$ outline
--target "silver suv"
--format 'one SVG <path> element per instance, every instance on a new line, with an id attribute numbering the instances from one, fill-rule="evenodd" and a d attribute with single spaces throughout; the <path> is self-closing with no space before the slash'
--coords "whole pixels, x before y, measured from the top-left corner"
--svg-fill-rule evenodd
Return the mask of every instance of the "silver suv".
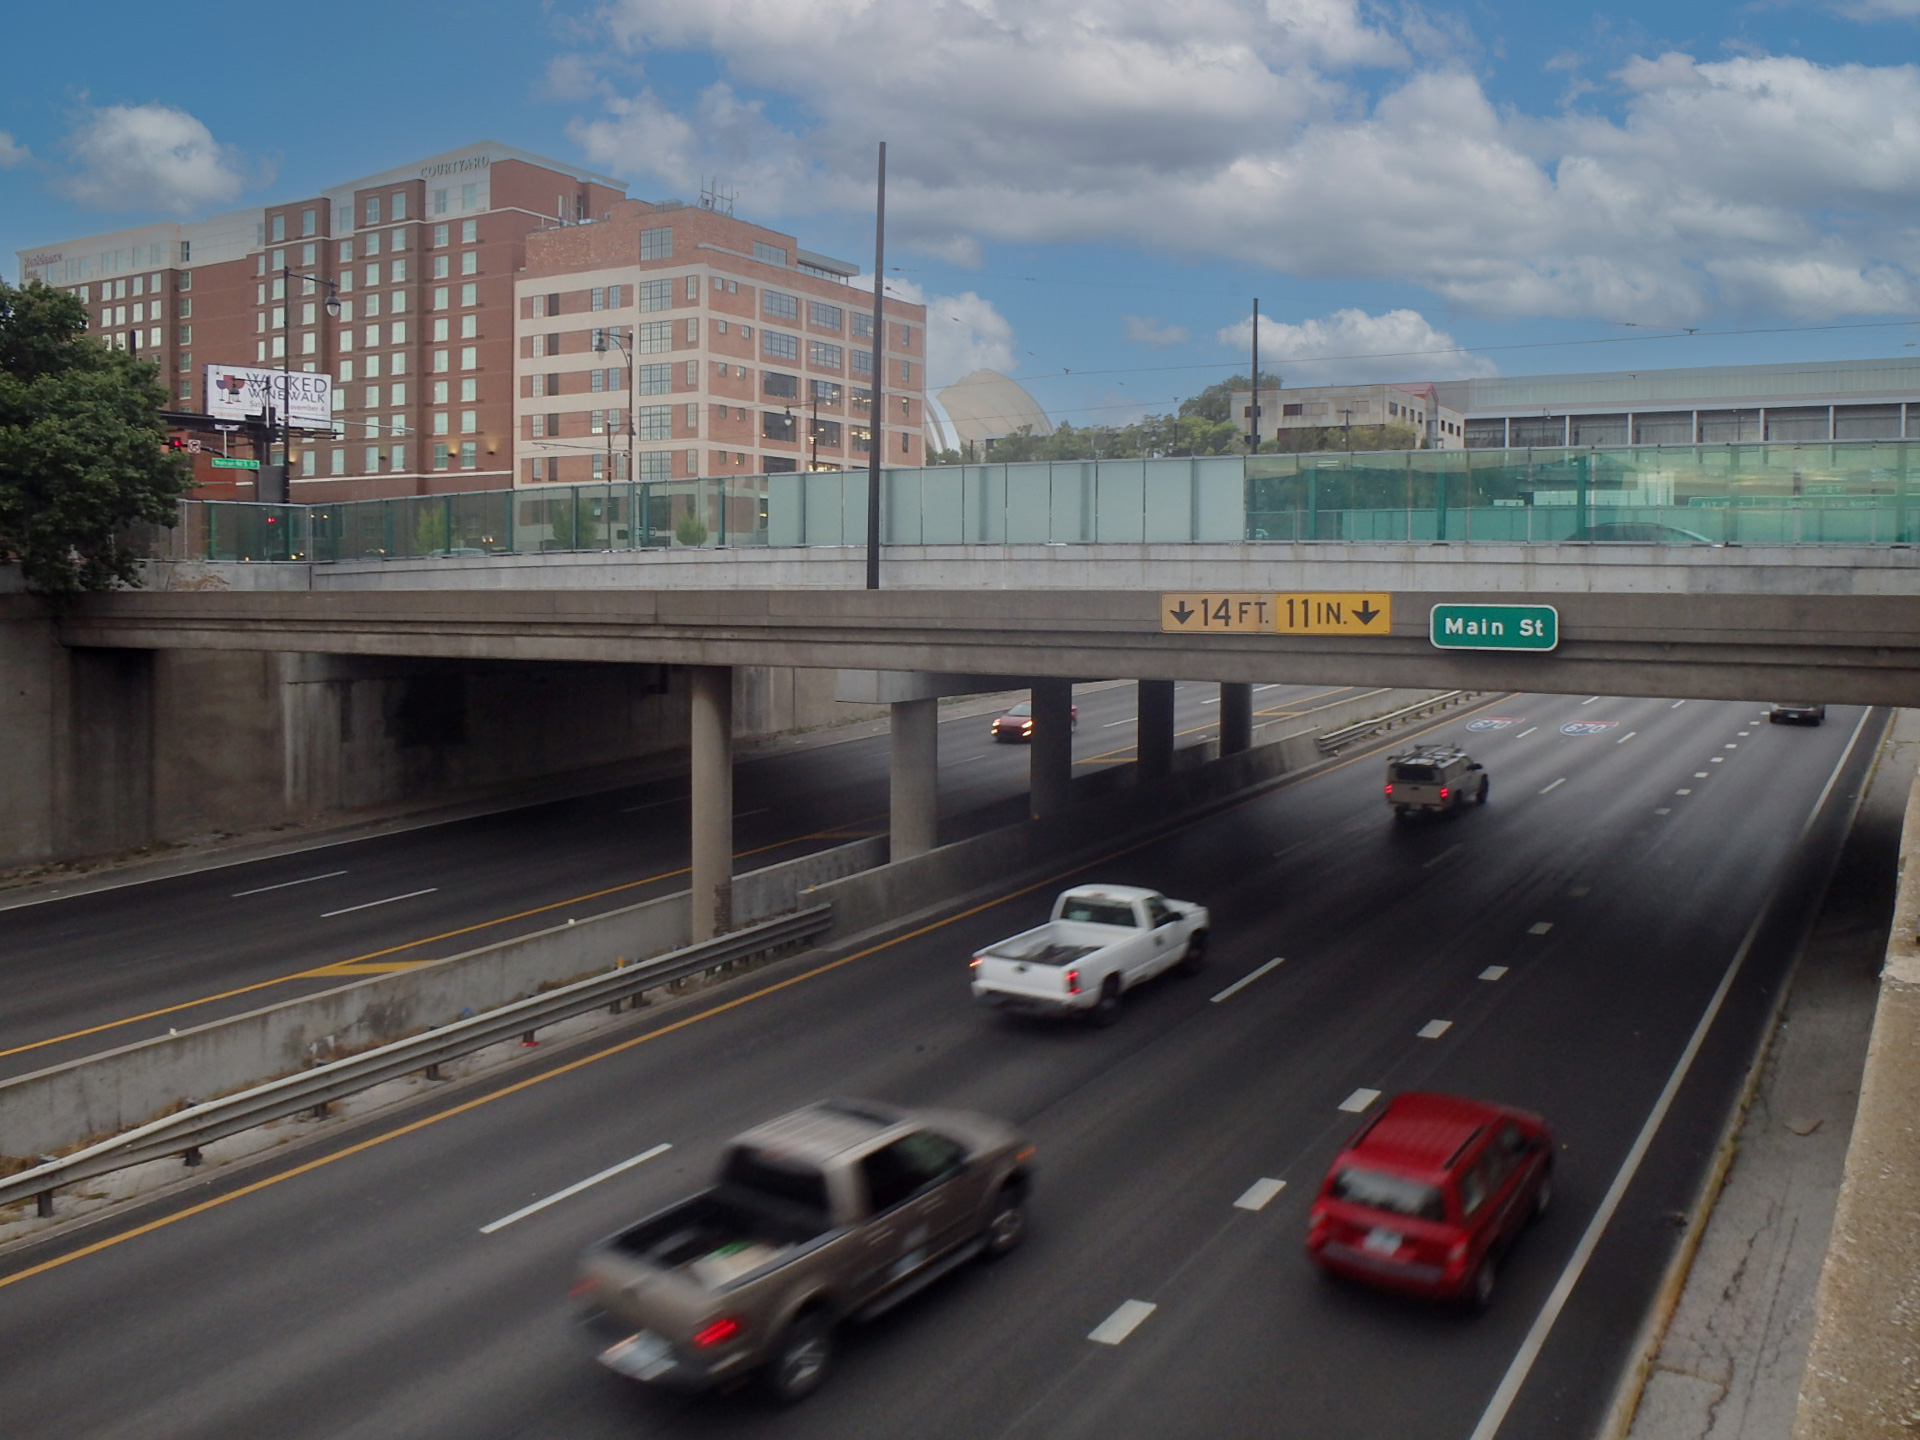
<path id="1" fill-rule="evenodd" d="M 1397 819 L 1404 819 L 1414 812 L 1439 813 L 1453 811 L 1468 804 L 1485 805 L 1490 783 L 1483 767 L 1464 752 L 1451 746 L 1427 746 L 1392 755 L 1388 761 L 1385 796 Z"/>

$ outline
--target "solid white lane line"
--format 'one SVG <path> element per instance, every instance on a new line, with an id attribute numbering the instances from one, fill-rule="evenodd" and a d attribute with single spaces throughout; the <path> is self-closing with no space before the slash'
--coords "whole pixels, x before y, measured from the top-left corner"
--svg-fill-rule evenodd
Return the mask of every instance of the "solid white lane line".
<path id="1" fill-rule="evenodd" d="M 387 904 L 436 892 L 439 887 L 428 887 L 423 889 L 370 902 L 346 907 L 323 913 L 320 918 L 329 918 Z"/>
<path id="2" fill-rule="evenodd" d="M 619 813 L 634 813 L 673 804 L 689 803 L 689 797 L 670 797 L 670 798 L 624 808 Z"/>
<path id="3" fill-rule="evenodd" d="M 1541 936 L 1550 932 L 1554 922 L 1546 921 L 1539 921 L 1529 927 L 1528 934 L 1536 936 Z"/>
<path id="4" fill-rule="evenodd" d="M 1124 1302 L 1105 1320 L 1088 1335 L 1089 1340 L 1103 1345 L 1116 1346 L 1125 1341 L 1142 1322 L 1156 1310 L 1156 1304 L 1137 1300 L 1129 1300 Z"/>
<path id="5" fill-rule="evenodd" d="M 773 807 L 763 807 L 761 808 L 744 812 L 735 812 L 734 819 L 737 820 L 751 817 L 766 813 L 770 813 Z"/>
<path id="6" fill-rule="evenodd" d="M 1520 732 L 1513 738 L 1523 738 L 1527 735 L 1532 733 L 1540 727 L 1534 726 Z"/>
<path id="7" fill-rule="evenodd" d="M 672 1148 L 670 1144 L 663 1143 L 582 1180 L 481 1227 L 480 1234 L 491 1234 L 608 1179 L 654 1158 Z"/>
<path id="8" fill-rule="evenodd" d="M 1216 696 L 1215 698 L 1201 699 L 1200 704 L 1205 705 L 1216 705 L 1220 703 L 1219 699 Z"/>
<path id="9" fill-rule="evenodd" d="M 1136 723 L 1135 717 L 1128 717 L 1112 722 L 1105 722 L 1101 728 L 1114 728 L 1118 726 Z"/>
<path id="10" fill-rule="evenodd" d="M 1670 705 L 1669 709 L 1677 709 L 1687 703 L 1685 699 L 1681 699 L 1674 702 Z"/>
<path id="11" fill-rule="evenodd" d="M 1284 963 L 1284 957 L 1274 957 L 1212 997 L 1209 1003 L 1220 1003 L 1267 973 Z"/>
<path id="12" fill-rule="evenodd" d="M 1496 965 L 1486 967 L 1480 974 L 1478 978 L 1484 981 L 1498 981 L 1509 973 L 1509 967 Z"/>
<path id="13" fill-rule="evenodd" d="M 1357 1113 L 1365 1111 L 1381 1094 L 1381 1090 L 1362 1087 L 1353 1091 L 1338 1107 L 1342 1112 Z"/>
<path id="14" fill-rule="evenodd" d="M 1423 864 L 1422 868 L 1432 868 L 1440 864 L 1464 848 L 1462 843 L 1457 843 Z"/>
<path id="15" fill-rule="evenodd" d="M 1251 1211 L 1260 1211 L 1284 1190 L 1286 1182 L 1282 1180 L 1263 1178 L 1258 1180 L 1233 1202 L 1235 1207 Z"/>
<path id="16" fill-rule="evenodd" d="M 1744 963 L 1766 917 L 1764 907 L 1754 918 L 1637 1137 L 1566 1266 L 1506 1372 L 1469 1440 L 1494 1440 L 1558 1318 L 1631 1183 Z M 1856 745 L 1867 719 L 1864 712 L 1853 736 L 1807 816 L 1795 844 L 1796 850 L 1812 828 Z"/>
<path id="17" fill-rule="evenodd" d="M 1282 688 L 1281 684 L 1274 684 L 1258 685 L 1254 687 L 1256 692 L 1278 688 Z"/>
<path id="18" fill-rule="evenodd" d="M 1566 777 L 1562 777 L 1552 782 L 1537 793 L 1544 795 L 1566 783 Z"/>
<path id="19" fill-rule="evenodd" d="M 1602 697 L 1595 696 L 1581 702 L 1582 706 L 1590 705 Z"/>
<path id="20" fill-rule="evenodd" d="M 260 887 L 241 892 L 234 892 L 229 898 L 241 898 L 331 878 L 335 878 L 348 874 L 346 869 Z"/>
<path id="21" fill-rule="evenodd" d="M 1416 1032 L 1417 1038 L 1428 1039 L 1439 1039 L 1452 1027 L 1453 1021 L 1436 1019 L 1429 1022 Z"/>
<path id="22" fill-rule="evenodd" d="M 1617 745 L 1625 743 L 1635 737 L 1637 732 L 1629 732 L 1614 743 Z"/>

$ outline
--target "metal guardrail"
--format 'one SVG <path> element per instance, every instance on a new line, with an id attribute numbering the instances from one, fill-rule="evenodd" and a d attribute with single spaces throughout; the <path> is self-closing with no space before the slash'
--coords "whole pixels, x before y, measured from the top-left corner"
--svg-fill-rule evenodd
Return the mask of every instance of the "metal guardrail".
<path id="1" fill-rule="evenodd" d="M 1391 712 L 1323 733 L 1317 737 L 1316 744 L 1323 755 L 1332 755 L 1354 741 L 1370 737 L 1403 720 L 1417 718 L 1454 705 L 1480 692 L 1457 690 L 1440 694 Z"/>
<path id="2" fill-rule="evenodd" d="M 197 1164 L 200 1146 L 320 1106 L 395 1078 L 423 1070 L 517 1036 L 529 1036 L 541 1027 L 783 945 L 812 940 L 831 927 L 833 907 L 824 904 L 612 971 L 349 1057 L 185 1109 L 37 1167 L 0 1180 L 0 1208 L 34 1198 L 40 1215 L 52 1215 L 55 1189 L 175 1154 Z"/>

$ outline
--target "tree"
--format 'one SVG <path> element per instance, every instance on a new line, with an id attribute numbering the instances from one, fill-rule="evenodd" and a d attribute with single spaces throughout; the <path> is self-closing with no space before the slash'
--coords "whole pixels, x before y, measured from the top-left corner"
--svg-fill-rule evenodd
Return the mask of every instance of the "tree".
<path id="1" fill-rule="evenodd" d="M 1238 424 L 1238 420 L 1246 417 L 1233 417 L 1230 413 L 1233 392 L 1248 390 L 1251 384 L 1245 374 L 1237 374 L 1207 387 L 1196 396 L 1182 403 L 1178 411 L 1181 416 L 1198 416 L 1209 420 L 1235 423 L 1237 429 L 1244 430 L 1248 427 Z M 1281 389 L 1281 378 L 1269 372 L 1261 372 L 1261 389 Z"/>
<path id="2" fill-rule="evenodd" d="M 88 310 L 75 296 L 35 280 L 21 289 L 0 282 L 0 562 L 19 565 L 29 589 L 62 606 L 79 593 L 137 585 L 140 553 L 126 532 L 135 523 L 169 525 L 193 480 L 185 458 L 168 452 L 162 410 L 168 398 L 154 365 L 88 338 Z"/>

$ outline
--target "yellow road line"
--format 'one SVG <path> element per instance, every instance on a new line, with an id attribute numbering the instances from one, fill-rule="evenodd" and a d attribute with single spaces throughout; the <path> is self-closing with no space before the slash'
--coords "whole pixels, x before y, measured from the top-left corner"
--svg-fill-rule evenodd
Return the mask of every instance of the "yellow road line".
<path id="1" fill-rule="evenodd" d="M 1169 829 L 894 937 L 713 1006 L 456 1105 L 136 1227 L 1 1277 L 0 1289 L 53 1270 L 363 1152 L 632 1049 L 894 947 L 1149 846 L 1209 820 L 1222 811 L 1216 810 Z M 1273 788 L 1286 788 L 1373 756 L 1369 750 Z M 1496 702 L 1492 698 L 1411 732 L 1414 736 L 1458 719 L 1460 715 Z M 1264 791 L 1237 803 L 1251 803 L 1271 792 Z"/>
<path id="2" fill-rule="evenodd" d="M 686 875 L 687 866 L 665 872 L 402 943 L 346 959 L 252 983 L 6 1049 L 0 1049 L 3 1058 L 75 1040 L 293 982 L 342 976 L 386 973 L 432 961 L 404 962 L 389 966 L 372 965 L 382 957 L 461 936 Z M 836 838 L 837 831 L 820 831 L 736 853 L 736 858 L 745 858 L 810 840 Z"/>

